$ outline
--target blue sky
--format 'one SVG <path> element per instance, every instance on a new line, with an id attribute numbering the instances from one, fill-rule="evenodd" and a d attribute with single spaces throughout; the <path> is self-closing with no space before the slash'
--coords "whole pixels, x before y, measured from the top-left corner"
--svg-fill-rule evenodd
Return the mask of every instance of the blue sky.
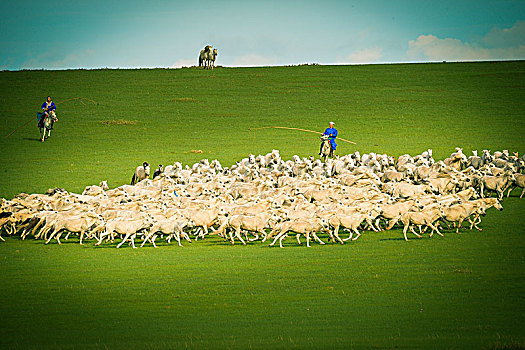
<path id="1" fill-rule="evenodd" d="M 525 1 L 492 0 L 488 1 L 406 1 L 402 0 L 336 1 L 207 1 L 99 1 L 52 1 L 15 0 L 0 2 L 0 70 L 34 69 L 166 67 L 190 66 L 196 64 L 199 51 L 209 43 L 219 50 L 216 64 L 227 66 L 286 65 L 305 63 L 338 64 L 406 62 L 493 60 L 525 59 Z"/>

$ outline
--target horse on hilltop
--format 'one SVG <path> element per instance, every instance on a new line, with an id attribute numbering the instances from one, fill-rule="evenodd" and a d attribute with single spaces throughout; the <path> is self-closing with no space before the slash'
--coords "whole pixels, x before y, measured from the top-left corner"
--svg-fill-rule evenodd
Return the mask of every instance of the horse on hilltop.
<path id="1" fill-rule="evenodd" d="M 212 46 L 211 45 L 207 45 L 203 50 L 201 50 L 199 57 L 199 67 L 203 65 L 205 69 L 212 69 L 214 68 L 214 64 L 217 54 L 218 56 L 218 51 L 216 48 L 212 50 Z"/>

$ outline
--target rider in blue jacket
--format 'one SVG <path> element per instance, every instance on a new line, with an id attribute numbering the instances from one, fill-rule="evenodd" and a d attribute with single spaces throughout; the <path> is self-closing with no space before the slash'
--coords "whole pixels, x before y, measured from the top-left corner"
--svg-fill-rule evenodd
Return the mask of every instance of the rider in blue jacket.
<path id="1" fill-rule="evenodd" d="M 329 126 L 325 131 L 323 134 L 324 135 L 328 135 L 330 140 L 331 148 L 330 157 L 333 157 L 333 153 L 338 145 L 335 143 L 335 139 L 336 139 L 338 133 L 337 129 L 334 128 L 334 122 L 329 122 Z M 318 154 L 321 155 L 321 153 Z"/>
<path id="2" fill-rule="evenodd" d="M 46 118 L 47 116 L 48 118 L 49 114 L 54 114 L 56 109 L 56 107 L 50 96 L 48 96 L 46 100 L 42 105 L 41 108 Z M 52 122 L 51 127 L 52 130 L 54 122 Z M 41 118 L 42 122 L 43 122 L 44 118 Z"/>

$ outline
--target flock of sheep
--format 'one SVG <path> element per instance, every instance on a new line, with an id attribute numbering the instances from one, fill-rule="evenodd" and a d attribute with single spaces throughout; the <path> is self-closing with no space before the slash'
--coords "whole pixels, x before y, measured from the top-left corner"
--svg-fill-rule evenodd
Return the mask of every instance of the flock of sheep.
<path id="1" fill-rule="evenodd" d="M 204 159 L 190 167 L 177 162 L 164 168 L 160 167 L 151 179 L 147 162 L 136 170 L 137 184 L 108 189 L 107 183 L 86 187 L 82 194 L 71 193 L 59 188 L 50 190 L 45 194 L 20 194 L 10 200 L 0 199 L 0 233 L 45 240 L 46 244 L 54 240 L 67 239 L 71 234 L 79 236 L 80 244 L 91 239 L 98 245 L 119 240 L 117 248 L 126 243 L 135 248 L 135 240 L 142 239 L 141 247 L 148 243 L 156 246 L 155 241 L 159 236 L 170 242 L 174 239 L 181 247 L 181 241 L 204 239 L 209 235 L 218 235 L 232 244 L 239 240 L 243 245 L 256 240 L 269 241 L 271 246 L 282 242 L 290 234 L 295 234 L 300 245 L 304 235 L 308 247 L 311 240 L 326 244 L 318 235 L 323 232 L 329 241 L 342 244 L 349 240 L 355 240 L 366 230 L 381 231 L 401 225 L 406 241 L 408 230 L 420 238 L 424 233 L 443 235 L 444 230 L 477 229 L 487 209 L 493 207 L 503 210 L 500 201 L 516 187 L 525 188 L 525 156 L 512 155 L 507 151 L 490 153 L 487 149 L 479 156 L 476 152 L 468 158 L 459 147 L 447 160 L 435 161 L 430 149 L 415 157 L 405 154 L 396 159 L 385 154 L 362 154 L 356 152 L 324 161 L 294 156 L 292 160 L 284 161 L 277 150 L 258 156 L 250 155 L 228 168 L 222 166 L 218 160 L 209 161 Z M 497 197 L 487 198 L 494 191 Z M 348 232 L 344 239 L 339 235 Z"/>

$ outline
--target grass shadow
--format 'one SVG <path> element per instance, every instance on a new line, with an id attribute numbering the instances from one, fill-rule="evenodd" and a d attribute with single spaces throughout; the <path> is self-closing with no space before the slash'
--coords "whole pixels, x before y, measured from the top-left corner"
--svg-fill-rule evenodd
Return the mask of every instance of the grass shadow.
<path id="1" fill-rule="evenodd" d="M 402 241 L 406 240 L 402 237 L 397 237 L 399 238 L 384 238 L 378 240 L 380 241 Z"/>
<path id="2" fill-rule="evenodd" d="M 41 139 L 39 138 L 32 138 L 26 137 L 24 138 L 23 139 L 23 140 L 28 141 L 34 141 L 41 142 Z"/>

